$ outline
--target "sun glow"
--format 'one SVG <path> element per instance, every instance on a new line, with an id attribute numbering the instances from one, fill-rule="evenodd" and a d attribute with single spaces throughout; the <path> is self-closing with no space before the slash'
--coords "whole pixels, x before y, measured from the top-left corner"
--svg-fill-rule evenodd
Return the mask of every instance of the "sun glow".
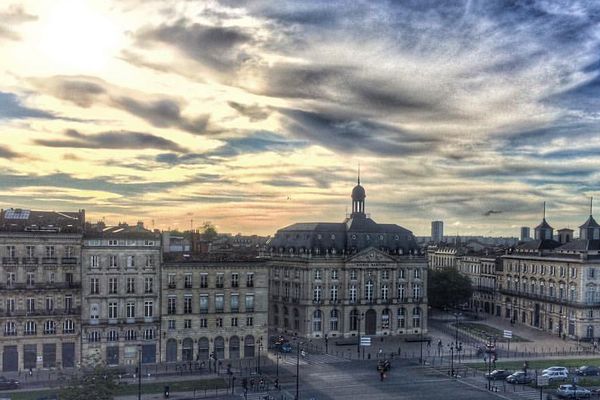
<path id="1" fill-rule="evenodd" d="M 49 13 L 41 20 L 38 44 L 40 53 L 48 67 L 59 68 L 63 71 L 76 72 L 94 72 L 103 70 L 112 59 L 119 49 L 122 39 L 121 33 L 115 21 L 111 19 L 91 1 L 71 0 L 60 0 L 52 3 Z"/>

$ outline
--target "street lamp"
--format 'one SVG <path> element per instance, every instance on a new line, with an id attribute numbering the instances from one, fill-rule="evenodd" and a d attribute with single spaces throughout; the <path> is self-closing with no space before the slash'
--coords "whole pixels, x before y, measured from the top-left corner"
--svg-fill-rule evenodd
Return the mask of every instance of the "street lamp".
<path id="1" fill-rule="evenodd" d="M 138 400 L 141 400 L 141 383 L 142 365 L 142 346 L 138 344 Z"/>
<path id="2" fill-rule="evenodd" d="M 260 366 L 260 361 L 262 345 L 262 338 L 261 338 L 257 341 L 258 347 L 258 351 L 257 368 L 257 372 L 260 376 L 261 373 Z"/>
<path id="3" fill-rule="evenodd" d="M 328 355 L 328 335 L 326 332 L 324 336 L 325 342 L 326 355 L 327 353 Z"/>
<path id="4" fill-rule="evenodd" d="M 295 400 L 299 400 L 299 366 L 300 350 L 301 352 L 300 347 L 303 343 L 301 342 L 297 342 L 297 355 L 296 374 L 296 387 Z"/>
<path id="5" fill-rule="evenodd" d="M 454 344 L 452 344 L 450 345 L 451 355 L 451 376 L 453 377 L 455 376 L 454 365 Z"/>

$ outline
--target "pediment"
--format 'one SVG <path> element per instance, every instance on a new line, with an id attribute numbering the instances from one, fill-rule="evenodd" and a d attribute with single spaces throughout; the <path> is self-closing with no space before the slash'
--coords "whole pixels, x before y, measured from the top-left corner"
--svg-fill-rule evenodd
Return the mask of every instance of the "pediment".
<path id="1" fill-rule="evenodd" d="M 397 260 L 385 253 L 373 247 L 368 247 L 353 256 L 347 260 L 347 263 L 396 263 Z"/>

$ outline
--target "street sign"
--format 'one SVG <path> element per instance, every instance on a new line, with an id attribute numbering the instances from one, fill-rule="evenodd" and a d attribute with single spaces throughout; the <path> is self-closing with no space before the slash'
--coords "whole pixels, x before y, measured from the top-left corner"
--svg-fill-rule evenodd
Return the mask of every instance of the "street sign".
<path id="1" fill-rule="evenodd" d="M 537 377 L 537 385 L 540 386 L 547 386 L 549 383 L 549 378 L 545 376 L 541 376 L 541 375 Z"/>
<path id="2" fill-rule="evenodd" d="M 503 333 L 503 337 L 508 339 L 512 339 L 512 331 L 510 330 L 504 330 Z"/>
<path id="3" fill-rule="evenodd" d="M 369 337 L 361 337 L 360 344 L 362 346 L 371 346 L 371 338 Z"/>

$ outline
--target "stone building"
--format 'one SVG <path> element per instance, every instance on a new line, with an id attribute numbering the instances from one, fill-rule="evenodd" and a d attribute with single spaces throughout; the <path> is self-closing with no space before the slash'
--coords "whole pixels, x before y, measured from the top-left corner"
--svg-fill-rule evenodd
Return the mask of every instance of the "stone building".
<path id="1" fill-rule="evenodd" d="M 5 372 L 45 368 L 72 368 L 77 366 L 80 358 L 80 281 L 81 241 L 85 217 L 84 211 L 72 212 L 53 212 L 18 209 L 0 210 L 0 250 L 2 254 L 0 268 L 0 323 L 3 328 L 3 334 L 0 338 L 1 359 L 0 369 Z"/>
<path id="2" fill-rule="evenodd" d="M 160 362 L 198 362 L 213 365 L 222 360 L 233 360 L 258 356 L 258 352 L 267 348 L 268 332 L 268 275 L 266 262 L 259 260 L 229 261 L 192 260 L 183 258 L 179 260 L 168 260 L 163 263 L 161 285 L 162 345 Z"/>
<path id="3" fill-rule="evenodd" d="M 590 210 L 590 215 L 586 222 L 580 226 L 579 239 L 572 239 L 572 233 L 564 229 L 559 237 L 560 241 L 554 241 L 553 229 L 544 218 L 541 224 L 535 228 L 535 239 L 518 246 L 512 253 L 502 257 L 503 269 L 498 276 L 498 288 L 503 316 L 515 322 L 538 328 L 562 336 L 580 339 L 597 339 L 600 334 L 600 226 L 593 218 Z"/>
<path id="4" fill-rule="evenodd" d="M 359 335 L 403 335 L 423 333 L 427 331 L 427 266 L 425 257 L 420 254 L 412 232 L 395 224 L 378 224 L 365 213 L 366 192 L 359 182 L 352 192 L 352 213 L 342 223 L 297 223 L 279 230 L 268 243 L 270 275 L 270 326 L 278 331 L 308 337 L 347 337 Z"/>
<path id="5" fill-rule="evenodd" d="M 473 294 L 468 304 L 469 309 L 477 313 L 482 313 L 494 315 L 500 315 L 500 306 L 496 305 L 497 287 L 497 273 L 500 269 L 501 262 L 500 257 L 503 253 L 497 254 L 490 252 L 484 252 L 482 253 L 471 253 L 463 255 L 458 258 L 457 266 L 457 270 L 461 273 L 470 278 L 473 290 Z"/>
<path id="6" fill-rule="evenodd" d="M 143 223 L 139 222 L 134 227 L 124 223 L 114 226 L 106 226 L 102 223 L 87 225 L 83 240 L 82 257 L 82 273 L 83 279 L 82 296 L 82 349 L 83 361 L 98 361 L 105 362 L 109 365 L 125 365 L 137 363 L 140 350 L 143 363 L 155 363 L 159 359 L 160 307 L 161 234 L 144 228 Z"/>

